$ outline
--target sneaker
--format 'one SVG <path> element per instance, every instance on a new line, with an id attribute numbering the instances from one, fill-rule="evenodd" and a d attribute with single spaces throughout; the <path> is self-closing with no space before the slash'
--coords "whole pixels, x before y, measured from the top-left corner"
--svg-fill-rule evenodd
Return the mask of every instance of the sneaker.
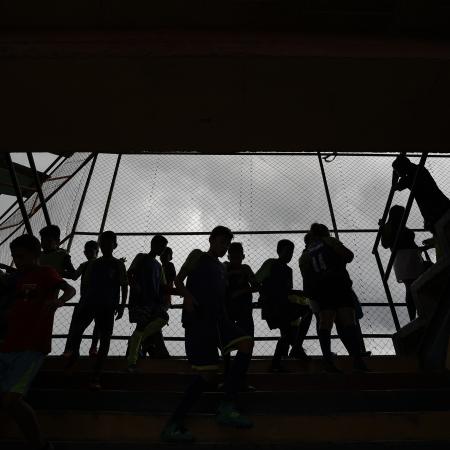
<path id="1" fill-rule="evenodd" d="M 223 402 L 219 407 L 216 418 L 217 421 L 220 425 L 233 427 L 238 428 L 253 428 L 253 422 L 238 411 L 235 408 L 231 403 L 227 403 Z"/>
<path id="2" fill-rule="evenodd" d="M 136 364 L 132 364 L 127 367 L 127 372 L 130 373 L 137 373 L 138 371 L 137 366 Z"/>
<path id="3" fill-rule="evenodd" d="M 161 440 L 165 442 L 176 443 L 192 443 L 195 439 L 191 432 L 181 425 L 173 422 L 167 424 L 162 431 L 160 435 Z"/>

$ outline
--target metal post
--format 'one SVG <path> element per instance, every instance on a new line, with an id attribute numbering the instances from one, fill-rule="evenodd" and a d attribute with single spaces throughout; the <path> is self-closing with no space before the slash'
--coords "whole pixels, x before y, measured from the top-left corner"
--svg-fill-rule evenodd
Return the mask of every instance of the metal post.
<path id="1" fill-rule="evenodd" d="M 107 217 L 109 210 L 111 200 L 116 181 L 117 176 L 121 160 L 122 154 L 119 154 L 116 163 L 108 195 L 101 224 L 99 234 L 103 232 L 105 227 Z"/>
<path id="2" fill-rule="evenodd" d="M 32 229 L 27 212 L 25 206 L 15 170 L 14 165 L 12 161 L 10 153 L 6 153 L 5 156 L 9 171 L 10 176 L 12 181 L 18 204 L 20 209 L 27 232 L 31 235 L 33 234 Z"/>
<path id="3" fill-rule="evenodd" d="M 372 253 L 374 253 L 376 260 L 378 268 L 380 272 L 383 285 L 386 295 L 391 312 L 396 330 L 397 331 L 400 329 L 400 325 L 398 317 L 392 297 L 388 283 L 384 275 L 384 271 L 380 256 L 377 249 Z"/>
<path id="4" fill-rule="evenodd" d="M 321 155 L 321 152 L 317 152 L 317 154 L 321 171 L 323 181 L 326 195 L 329 209 L 332 223 L 334 232 L 336 238 L 339 239 L 339 235 L 335 217 L 328 185 L 325 171 Z"/>
<path id="5" fill-rule="evenodd" d="M 372 252 L 374 255 L 377 250 L 381 240 L 382 230 L 385 224 L 392 204 L 393 198 L 395 194 L 395 185 L 399 177 L 393 171 L 392 178 L 392 182 L 391 187 L 382 218 L 379 222 L 379 227 L 373 248 Z"/>
<path id="6" fill-rule="evenodd" d="M 27 152 L 28 161 L 32 170 L 35 182 L 37 192 L 46 223 L 46 225 L 50 225 L 51 222 L 46 202 L 44 198 L 41 186 L 41 181 L 39 178 L 36 168 L 35 163 L 32 152 Z"/>
<path id="7" fill-rule="evenodd" d="M 67 247 L 67 252 L 71 253 L 70 251 L 78 224 L 81 213 L 90 183 L 95 166 L 97 159 L 98 154 L 95 154 L 90 167 L 88 175 L 82 194 L 79 205 L 77 210 L 69 240 Z"/>
<path id="8" fill-rule="evenodd" d="M 388 280 L 391 272 L 396 255 L 398 246 L 400 239 L 401 234 L 405 227 L 413 204 L 414 198 L 414 193 L 418 176 L 420 172 L 424 166 L 428 156 L 428 152 L 423 152 L 418 166 L 414 178 L 413 183 L 410 190 L 410 194 L 397 232 L 395 240 L 394 245 L 391 251 L 391 255 L 388 263 L 384 277 L 386 281 Z"/>

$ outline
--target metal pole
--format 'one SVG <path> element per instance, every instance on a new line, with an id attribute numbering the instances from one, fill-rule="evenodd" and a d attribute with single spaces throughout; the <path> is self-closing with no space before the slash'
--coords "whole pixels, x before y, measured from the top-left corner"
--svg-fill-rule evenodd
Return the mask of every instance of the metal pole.
<path id="1" fill-rule="evenodd" d="M 321 171 L 323 181 L 326 195 L 329 209 L 332 223 L 334 232 L 336 238 L 339 239 L 339 235 L 338 231 L 335 217 L 328 185 L 325 171 L 321 155 L 321 152 L 317 152 L 317 154 Z"/>
<path id="2" fill-rule="evenodd" d="M 41 186 L 41 181 L 39 178 L 36 168 L 35 163 L 32 152 L 27 152 L 28 161 L 32 170 L 35 182 L 36 188 L 40 203 L 44 216 L 47 225 L 51 225 L 51 222 L 46 202 L 44 198 Z"/>
<path id="3" fill-rule="evenodd" d="M 401 234 L 405 227 L 413 204 L 414 198 L 414 193 L 418 176 L 420 172 L 424 166 L 428 156 L 428 152 L 423 152 L 418 166 L 414 178 L 413 183 L 410 190 L 410 194 L 397 232 L 395 240 L 394 245 L 391 251 L 391 255 L 387 266 L 385 276 L 384 275 L 385 280 L 388 280 L 391 272 L 396 255 L 398 246 L 400 239 Z"/>
<path id="4" fill-rule="evenodd" d="M 31 235 L 33 234 L 32 229 L 27 212 L 25 206 L 15 170 L 14 165 L 12 161 L 10 153 L 6 153 L 5 156 L 9 171 L 10 176 L 12 181 L 18 204 L 20 209 L 27 232 Z"/>
<path id="5" fill-rule="evenodd" d="M 111 200 L 116 181 L 117 176 L 121 160 L 122 154 L 119 154 L 116 163 L 108 195 L 107 201 L 105 207 L 103 216 L 100 228 L 99 234 L 103 232 L 105 227 L 107 217 L 109 210 Z"/>
<path id="6" fill-rule="evenodd" d="M 400 328 L 400 325 L 398 317 L 392 297 L 388 283 L 384 275 L 384 271 L 380 256 L 377 248 L 374 253 L 376 259 L 377 265 L 381 275 L 383 285 L 386 295 L 391 312 L 396 330 L 397 332 Z"/>
<path id="7" fill-rule="evenodd" d="M 67 252 L 71 253 L 70 251 L 78 224 L 81 213 L 90 183 L 95 166 L 97 159 L 98 154 L 95 154 L 90 167 L 88 175 L 82 194 L 79 205 L 77 210 L 69 240 L 67 247 Z"/>

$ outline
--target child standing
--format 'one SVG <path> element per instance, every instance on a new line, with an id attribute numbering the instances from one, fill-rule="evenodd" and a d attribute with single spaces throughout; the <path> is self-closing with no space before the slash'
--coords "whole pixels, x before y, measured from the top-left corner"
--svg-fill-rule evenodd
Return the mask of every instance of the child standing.
<path id="1" fill-rule="evenodd" d="M 70 356 L 71 352 L 71 340 L 73 332 L 73 327 L 77 320 L 77 315 L 79 314 L 81 299 L 85 294 L 86 288 L 86 282 L 85 275 L 88 265 L 98 257 L 99 250 L 99 246 L 96 241 L 90 240 L 85 243 L 84 248 L 84 254 L 86 258 L 85 262 L 81 263 L 75 272 L 73 279 L 76 280 L 81 276 L 80 293 L 80 301 L 74 308 L 71 323 L 69 329 L 68 336 L 64 353 L 65 356 Z M 93 331 L 93 336 L 89 353 L 90 356 L 97 356 L 97 349 L 99 338 L 99 334 L 97 324 L 95 323 Z"/>
<path id="2" fill-rule="evenodd" d="M 128 349 L 128 370 L 133 373 L 136 369 L 141 343 L 147 338 L 161 332 L 162 328 L 168 323 L 169 317 L 167 312 L 168 304 L 168 295 L 164 273 L 160 263 L 156 260 L 156 256 L 160 256 L 167 246 L 168 241 L 163 235 L 156 235 L 152 238 L 150 252 L 147 254 L 138 254 L 133 261 L 128 271 L 128 275 L 130 282 L 130 297 L 129 314 L 131 323 L 136 323 L 136 327 L 130 339 Z"/>
<path id="3" fill-rule="evenodd" d="M 290 345 L 298 352 L 299 351 L 298 336 L 299 327 L 293 326 L 293 322 L 298 320 L 302 313 L 302 307 L 291 301 L 290 296 L 301 294 L 301 292 L 293 290 L 293 275 L 292 270 L 288 265 L 292 258 L 295 246 L 293 242 L 286 239 L 278 241 L 277 248 L 278 259 L 271 258 L 265 261 L 257 273 L 255 278 L 261 283 L 260 298 L 262 313 L 262 317 L 267 323 L 270 329 L 280 329 L 280 334 L 271 364 L 271 371 L 278 372 L 287 370 L 281 364 L 282 358 L 288 355 Z M 308 329 L 311 318 L 307 317 L 308 323 Z"/>
<path id="4" fill-rule="evenodd" d="M 95 320 L 100 336 L 100 345 L 94 366 L 94 371 L 91 383 L 91 387 L 95 389 L 101 389 L 100 379 L 104 363 L 108 354 L 114 326 L 114 316 L 118 321 L 123 315 L 128 293 L 128 285 L 126 271 L 123 261 L 114 257 L 113 253 L 117 246 L 117 238 L 115 233 L 111 231 L 105 231 L 99 235 L 99 246 L 103 256 L 91 261 L 88 265 L 84 275 L 83 293 L 81 297 L 79 311 L 76 322 L 73 327 L 72 348 L 73 353 L 68 364 L 68 368 L 74 365 L 79 355 L 79 350 L 83 334 L 86 328 Z"/>
<path id="5" fill-rule="evenodd" d="M 61 306 L 75 295 L 75 289 L 67 284 L 53 268 L 38 266 L 40 251 L 40 241 L 31 235 L 22 235 L 11 242 L 10 246 L 13 259 L 18 271 L 13 274 L 9 282 L 13 296 L 6 314 L 7 319 L 4 340 L 0 345 L 0 385 L 2 406 L 15 421 L 32 448 L 37 450 L 53 448 L 42 436 L 34 411 L 23 399 L 32 381 L 42 364 L 45 357 L 51 350 L 51 344 L 53 324 L 55 310 Z M 58 291 L 63 290 L 63 295 L 58 299 Z"/>

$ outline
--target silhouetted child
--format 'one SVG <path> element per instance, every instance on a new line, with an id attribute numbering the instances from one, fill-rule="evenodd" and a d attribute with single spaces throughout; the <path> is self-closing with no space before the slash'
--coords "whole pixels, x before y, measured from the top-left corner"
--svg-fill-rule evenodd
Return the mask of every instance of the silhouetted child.
<path id="1" fill-rule="evenodd" d="M 81 297 L 85 295 L 86 287 L 85 273 L 88 265 L 98 257 L 99 247 L 98 242 L 91 240 L 85 243 L 84 248 L 84 254 L 86 258 L 85 262 L 81 263 L 75 272 L 73 279 L 76 280 L 81 276 L 80 293 L 80 299 L 79 303 L 75 305 L 69 330 L 64 354 L 66 357 L 71 355 L 71 342 L 73 331 L 73 325 L 76 321 L 77 314 L 79 313 L 81 301 Z M 89 356 L 97 356 L 98 353 L 97 349 L 99 338 L 98 326 L 94 320 L 94 325 L 92 341 L 89 351 Z"/>
<path id="2" fill-rule="evenodd" d="M 150 252 L 147 254 L 139 253 L 133 261 L 128 271 L 130 286 L 129 318 L 131 323 L 136 323 L 136 327 L 129 341 L 127 362 L 129 372 L 135 371 L 142 342 L 147 338 L 161 332 L 162 328 L 168 323 L 169 317 L 167 312 L 168 306 L 168 295 L 164 273 L 161 266 L 156 257 L 161 255 L 167 246 L 168 241 L 163 235 L 155 235 L 151 241 Z"/>
<path id="3" fill-rule="evenodd" d="M 167 308 L 171 308 L 171 295 L 177 294 L 174 286 L 174 282 L 176 277 L 176 270 L 174 264 L 171 262 L 173 258 L 173 252 L 170 247 L 166 247 L 162 253 L 160 259 L 166 283 L 166 287 L 167 293 L 166 297 L 167 301 Z M 150 357 L 158 359 L 165 359 L 170 358 L 170 354 L 165 344 L 162 331 L 160 331 L 154 335 L 149 337 L 143 341 L 142 348 L 143 355 L 148 354 Z"/>
<path id="4" fill-rule="evenodd" d="M 225 400 L 220 404 L 216 418 L 219 424 L 240 428 L 248 428 L 252 426 L 252 422 L 237 411 L 235 404 L 235 400 L 247 372 L 251 358 L 253 343 L 252 337 L 237 327 L 227 316 L 225 311 L 226 283 L 225 269 L 219 259 L 225 255 L 233 237 L 231 230 L 221 225 L 212 230 L 209 239 L 209 249 L 206 253 L 197 249 L 191 252 L 176 278 L 175 285 L 184 298 L 183 311 L 183 325 L 185 329 L 185 342 L 187 359 L 197 372 L 179 405 L 164 429 L 161 436 L 163 440 L 173 442 L 190 442 L 195 439 L 183 424 L 185 417 L 210 383 L 214 383 L 219 367 L 219 348 L 223 354 L 238 350 L 224 383 Z"/>
<path id="5" fill-rule="evenodd" d="M 304 309 L 291 301 L 291 295 L 301 295 L 302 292 L 293 289 L 293 275 L 292 270 L 288 265 L 292 258 L 295 246 L 293 242 L 286 239 L 278 241 L 277 248 L 278 259 L 273 258 L 266 260 L 256 274 L 256 278 L 261 285 L 260 294 L 260 300 L 262 317 L 267 323 L 270 329 L 280 329 L 280 334 L 271 364 L 271 371 L 278 372 L 287 370 L 282 365 L 282 359 L 288 355 L 290 345 L 298 348 L 298 327 L 292 324 L 300 318 Z M 310 324 L 311 320 L 309 316 L 307 319 Z M 311 314 L 308 307 L 308 314 Z"/>
<path id="6" fill-rule="evenodd" d="M 17 424 L 22 433 L 33 449 L 49 449 L 53 448 L 42 436 L 34 411 L 23 399 L 33 379 L 41 367 L 46 354 L 50 353 L 54 315 L 56 310 L 75 295 L 75 289 L 67 284 L 53 268 L 39 266 L 40 244 L 38 239 L 30 235 L 23 235 L 11 241 L 10 248 L 17 270 L 8 281 L 10 287 L 9 292 L 12 297 L 9 302 L 4 340 L 0 345 L 0 385 L 2 406 Z M 58 298 L 59 289 L 63 291 L 63 295 Z"/>
<path id="7" fill-rule="evenodd" d="M 331 344 L 331 333 L 334 322 L 337 321 L 340 325 L 340 336 L 345 346 L 349 351 L 350 355 L 354 357 L 354 367 L 359 370 L 367 370 L 362 358 L 358 331 L 356 326 L 355 307 L 355 302 L 351 279 L 346 269 L 346 265 L 352 261 L 354 256 L 352 252 L 336 239 L 331 237 L 327 228 L 321 224 L 312 224 L 310 231 L 310 240 L 300 259 L 300 268 L 304 283 L 304 290 L 307 296 L 319 305 L 319 340 L 327 371 L 338 372 L 332 359 Z"/>
<path id="8" fill-rule="evenodd" d="M 434 228 L 437 222 L 443 217 L 446 212 L 450 210 L 450 200 L 444 195 L 427 169 L 423 166 L 417 175 L 415 187 L 414 186 L 413 196 L 422 215 L 425 223 L 425 227 L 434 233 Z M 406 156 L 402 155 L 396 158 L 392 165 L 395 173 L 400 177 L 396 185 L 396 190 L 412 189 L 418 166 L 419 165 L 413 164 Z"/>
<path id="9" fill-rule="evenodd" d="M 79 311 L 73 325 L 72 348 L 73 353 L 67 368 L 71 368 L 79 356 L 79 351 L 83 333 L 95 319 L 100 337 L 100 344 L 98 354 L 95 361 L 91 387 L 96 390 L 101 388 L 100 379 L 104 363 L 108 354 L 114 326 L 114 319 L 119 320 L 123 315 L 128 293 L 128 286 L 126 269 L 123 261 L 114 257 L 113 253 L 117 246 L 117 238 L 115 233 L 111 231 L 105 231 L 99 235 L 99 245 L 102 256 L 88 263 L 83 279 L 83 291 L 80 301 Z"/>
<path id="10" fill-rule="evenodd" d="M 68 254 L 66 250 L 59 248 L 60 242 L 60 228 L 56 225 L 48 225 L 40 230 L 42 252 L 39 259 L 39 264 L 42 266 L 48 266 L 54 268 L 59 274 L 63 278 L 73 279 L 75 273 L 75 269 L 72 264 L 70 255 Z"/>
<path id="11" fill-rule="evenodd" d="M 411 290 L 412 283 L 425 271 L 426 267 L 422 258 L 420 249 L 415 240 L 415 232 L 405 226 L 399 236 L 396 255 L 393 268 L 398 282 L 404 284 L 406 293 L 405 300 L 407 307 L 410 320 L 413 320 L 416 316 L 416 307 L 413 300 Z M 395 205 L 391 207 L 388 220 L 382 228 L 381 241 L 383 247 L 393 250 L 396 238 L 398 233 L 405 208 L 399 205 Z"/>

